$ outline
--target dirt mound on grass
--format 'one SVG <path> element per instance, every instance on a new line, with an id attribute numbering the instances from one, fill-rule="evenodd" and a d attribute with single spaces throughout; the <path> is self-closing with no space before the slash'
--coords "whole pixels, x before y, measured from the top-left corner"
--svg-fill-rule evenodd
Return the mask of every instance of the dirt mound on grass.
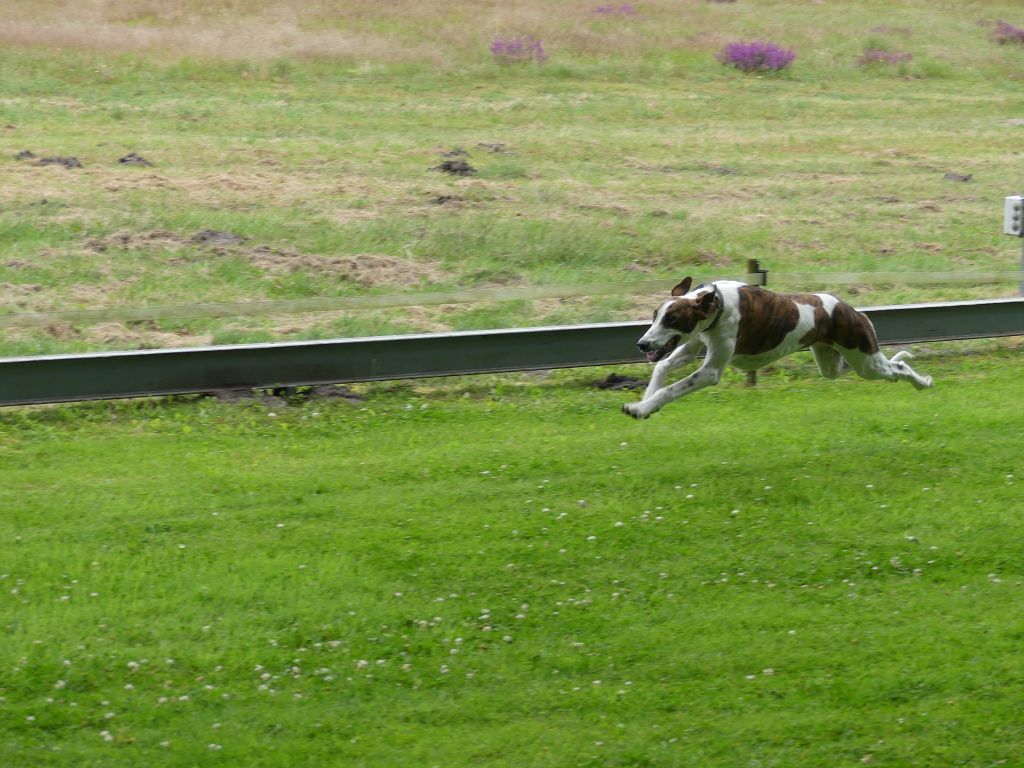
<path id="1" fill-rule="evenodd" d="M 118 163 L 124 165 L 129 165 L 150 167 L 154 164 L 134 151 L 118 159 Z"/>
<path id="2" fill-rule="evenodd" d="M 630 376 L 621 375 L 613 372 L 609 374 L 606 379 L 593 382 L 592 386 L 600 389 L 619 390 L 632 390 L 641 389 L 647 386 L 649 381 Z"/>
<path id="3" fill-rule="evenodd" d="M 40 166 L 55 165 L 59 165 L 69 169 L 82 168 L 82 164 L 77 157 L 69 156 L 58 156 L 54 157 L 44 157 L 38 160 L 35 164 Z"/>
<path id="4" fill-rule="evenodd" d="M 224 231 L 208 229 L 200 232 L 193 236 L 188 242 L 195 244 L 215 246 L 238 245 L 245 243 L 247 238 L 228 231 Z"/>

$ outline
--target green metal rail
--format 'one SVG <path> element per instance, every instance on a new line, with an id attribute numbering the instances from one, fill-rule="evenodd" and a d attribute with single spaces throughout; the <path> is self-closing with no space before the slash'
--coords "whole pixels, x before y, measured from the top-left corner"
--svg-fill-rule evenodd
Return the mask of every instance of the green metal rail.
<path id="1" fill-rule="evenodd" d="M 301 342 L 28 357 L 0 358 L 0 405 L 18 405 L 201 392 L 227 388 L 256 388 L 501 372 L 642 362 L 634 344 L 647 323 L 615 323 L 568 326 L 392 336 Z M 890 344 L 1024 335 L 1024 298 L 995 300 L 887 306 L 864 309 L 874 323 L 881 343 Z"/>

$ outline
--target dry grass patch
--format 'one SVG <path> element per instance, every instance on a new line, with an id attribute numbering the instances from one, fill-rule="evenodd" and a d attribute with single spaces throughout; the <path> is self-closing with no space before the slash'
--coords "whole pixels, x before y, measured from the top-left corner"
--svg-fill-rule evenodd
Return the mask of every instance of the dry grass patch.
<path id="1" fill-rule="evenodd" d="M 43 285 L 26 283 L 22 284 L 14 284 L 6 282 L 0 284 L 0 307 L 14 309 L 20 311 L 37 311 L 47 291 Z"/>
<path id="2" fill-rule="evenodd" d="M 241 256 L 272 278 L 299 272 L 351 282 L 367 288 L 382 286 L 405 286 L 439 282 L 453 277 L 435 262 L 410 260 L 383 254 L 364 253 L 346 256 L 303 254 L 293 250 L 275 248 L 265 245 L 247 245 L 231 233 L 212 232 L 212 239 L 202 236 L 207 233 L 185 236 L 162 230 L 143 232 L 120 230 L 111 234 L 85 241 L 85 248 L 93 252 L 104 253 L 112 249 L 148 251 L 165 250 L 176 251 L 189 248 L 224 255 Z"/>
<path id="3" fill-rule="evenodd" d="M 636 4 L 636 13 L 612 18 L 596 13 L 599 0 L 566 0 L 555 5 L 538 0 L 509 3 L 495 2 L 455 3 L 444 0 L 349 0 L 343 4 L 324 0 L 182 0 L 172 3 L 149 0 L 109 0 L 105 2 L 74 2 L 70 0 L 15 0 L 8 4 L 0 24 L 0 42 L 7 45 L 72 48 L 118 52 L 160 52 L 172 55 L 232 59 L 330 58 L 364 62 L 426 61 L 443 66 L 490 58 L 488 47 L 496 37 L 531 35 L 542 38 L 546 49 L 556 54 L 591 57 L 636 56 L 655 50 L 713 50 L 742 28 L 750 11 L 700 2 L 682 4 L 671 0 L 649 0 Z M 786 3 L 777 3 L 772 16 L 771 31 L 780 35 L 789 32 L 795 16 Z M 803 30 L 800 38 L 818 45 L 823 30 Z M 821 7 L 814 12 L 825 19 L 840 12 Z"/>
<path id="4" fill-rule="evenodd" d="M 186 331 L 176 332 L 167 332 L 148 327 L 144 324 L 130 327 L 122 323 L 110 322 L 86 326 L 80 331 L 82 338 L 93 344 L 100 344 L 110 347 L 124 349 L 153 349 L 177 347 L 202 346 L 211 344 L 213 337 L 208 333 L 194 333 Z"/>
<path id="5" fill-rule="evenodd" d="M 88 250 L 103 253 L 110 249 L 133 250 L 176 250 L 183 247 L 187 240 L 183 237 L 167 231 L 159 230 L 148 232 L 136 232 L 129 230 L 120 230 L 108 235 L 90 239 L 85 242 L 85 246 Z"/>
<path id="6" fill-rule="evenodd" d="M 132 25 L 104 19 L 74 19 L 74 13 L 71 19 L 51 17 L 45 21 L 29 20 L 18 21 L 9 19 L 0 23 L 0 42 L 9 46 L 96 50 L 111 52 L 161 52 L 200 57 L 231 59 L 321 58 L 362 59 L 397 61 L 440 59 L 440 52 L 432 45 L 395 46 L 387 39 L 373 34 L 306 30 L 293 20 L 276 23 L 263 19 L 230 23 L 193 20 L 178 27 Z"/>
<path id="7" fill-rule="evenodd" d="M 434 263 L 408 260 L 381 254 L 361 254 L 350 256 L 307 255 L 259 246 L 244 253 L 255 266 L 273 276 L 304 271 L 315 275 L 336 278 L 356 283 L 365 287 L 392 286 L 404 286 L 438 282 L 450 276 Z"/>

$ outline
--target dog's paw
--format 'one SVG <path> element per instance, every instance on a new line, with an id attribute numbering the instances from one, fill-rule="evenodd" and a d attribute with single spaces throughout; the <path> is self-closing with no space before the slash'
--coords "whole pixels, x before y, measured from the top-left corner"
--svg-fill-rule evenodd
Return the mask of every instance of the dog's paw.
<path id="1" fill-rule="evenodd" d="M 644 411 L 644 410 L 639 403 L 627 403 L 621 407 L 622 412 L 636 419 L 644 419 L 648 418 L 650 414 Z"/>

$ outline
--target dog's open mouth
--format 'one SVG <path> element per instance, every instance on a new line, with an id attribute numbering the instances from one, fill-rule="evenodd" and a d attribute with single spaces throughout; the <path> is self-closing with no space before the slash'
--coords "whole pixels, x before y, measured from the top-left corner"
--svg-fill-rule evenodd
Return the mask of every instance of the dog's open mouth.
<path id="1" fill-rule="evenodd" d="M 658 349 L 646 353 L 646 359 L 650 362 L 658 362 L 669 354 L 675 349 L 679 342 L 679 336 L 673 336 L 667 343 Z"/>

